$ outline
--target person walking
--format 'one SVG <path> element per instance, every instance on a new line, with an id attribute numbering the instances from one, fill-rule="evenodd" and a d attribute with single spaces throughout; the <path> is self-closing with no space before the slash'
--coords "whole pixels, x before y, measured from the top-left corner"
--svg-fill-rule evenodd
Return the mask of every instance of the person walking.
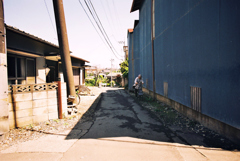
<path id="1" fill-rule="evenodd" d="M 133 84 L 134 88 L 134 92 L 136 97 L 138 97 L 138 96 L 143 94 L 142 89 L 142 84 L 144 84 L 144 82 L 143 82 L 141 74 L 139 74 L 138 77 L 135 78 L 134 85 Z"/>

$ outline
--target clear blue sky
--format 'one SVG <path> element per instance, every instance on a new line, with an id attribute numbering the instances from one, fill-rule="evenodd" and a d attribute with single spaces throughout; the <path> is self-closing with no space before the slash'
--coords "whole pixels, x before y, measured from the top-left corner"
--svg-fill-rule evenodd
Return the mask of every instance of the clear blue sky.
<path id="1" fill-rule="evenodd" d="M 97 65 L 101 67 L 110 67 L 110 59 L 114 58 L 114 67 L 119 67 L 120 60 L 119 60 L 114 56 L 109 48 L 100 38 L 84 12 L 78 0 L 63 0 L 69 43 L 70 49 L 73 53 L 72 54 L 90 61 L 90 65 Z M 58 44 L 57 38 L 52 0 L 5 0 L 4 3 L 5 23 L 18 28 L 24 31 L 56 44 Z M 134 19 L 138 19 L 138 12 L 130 13 L 130 11 L 132 0 L 91 0 L 106 31 L 110 39 L 117 51 L 119 55 L 124 56 L 122 48 L 123 45 L 118 43 L 118 41 L 124 41 L 127 45 L 127 28 L 133 28 Z M 80 0 L 86 9 L 87 9 L 84 0 Z M 123 57 L 118 56 L 118 58 L 123 59 Z"/>

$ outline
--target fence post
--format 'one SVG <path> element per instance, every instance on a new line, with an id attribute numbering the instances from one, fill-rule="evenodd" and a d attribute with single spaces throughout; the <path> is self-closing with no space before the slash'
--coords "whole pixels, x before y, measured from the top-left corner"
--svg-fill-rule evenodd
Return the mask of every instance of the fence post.
<path id="1" fill-rule="evenodd" d="M 58 113 L 59 119 L 62 119 L 62 94 L 61 91 L 62 93 L 61 88 L 61 81 L 58 81 Z"/>

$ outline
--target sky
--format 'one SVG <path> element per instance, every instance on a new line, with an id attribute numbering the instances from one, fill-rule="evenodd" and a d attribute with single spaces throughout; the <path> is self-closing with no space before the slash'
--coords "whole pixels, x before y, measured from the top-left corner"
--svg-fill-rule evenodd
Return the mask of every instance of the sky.
<path id="1" fill-rule="evenodd" d="M 97 66 L 100 68 L 107 68 L 111 67 L 110 59 L 114 59 L 113 64 L 113 68 L 119 68 L 119 64 L 124 59 L 123 42 L 127 45 L 127 29 L 133 28 L 134 20 L 138 19 L 138 11 L 130 13 L 132 2 L 132 0 L 91 0 L 91 1 L 106 32 L 116 52 L 115 56 L 110 48 L 106 43 L 102 37 L 101 39 L 85 13 L 78 0 L 63 0 L 64 9 L 67 28 L 68 38 L 70 50 L 73 52 L 71 54 L 90 61 L 90 66 Z M 31 34 L 58 45 L 57 33 L 56 31 L 54 14 L 52 0 L 4 0 L 4 6 L 5 22 L 6 24 L 17 28 Z M 84 0 L 79 0 L 87 11 L 88 11 L 86 6 Z M 89 11 L 87 15 L 91 16 Z M 92 20 L 96 27 L 94 20 Z"/>

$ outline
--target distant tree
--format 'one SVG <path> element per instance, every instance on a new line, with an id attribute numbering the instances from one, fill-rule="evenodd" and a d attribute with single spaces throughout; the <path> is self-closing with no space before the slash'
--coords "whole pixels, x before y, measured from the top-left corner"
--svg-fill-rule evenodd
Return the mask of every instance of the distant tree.
<path id="1" fill-rule="evenodd" d="M 129 67 L 128 59 L 127 59 L 120 64 L 121 69 L 120 70 L 122 74 L 123 78 L 128 78 L 128 74 L 129 70 L 128 65 Z"/>

